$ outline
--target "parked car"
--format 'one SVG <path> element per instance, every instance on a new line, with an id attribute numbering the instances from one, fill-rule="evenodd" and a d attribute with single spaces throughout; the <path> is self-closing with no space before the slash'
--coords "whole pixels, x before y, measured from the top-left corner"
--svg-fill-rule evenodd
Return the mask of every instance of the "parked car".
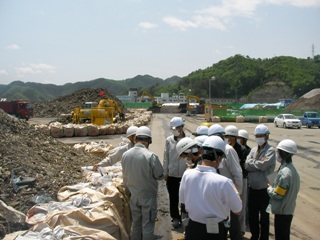
<path id="1" fill-rule="evenodd" d="M 300 119 L 302 123 L 302 125 L 307 127 L 310 128 L 314 126 L 320 128 L 320 117 L 318 113 L 316 112 L 305 112 L 303 117 L 301 118 Z"/>
<path id="2" fill-rule="evenodd" d="M 281 126 L 284 128 L 298 128 L 300 129 L 302 125 L 301 121 L 295 115 L 291 114 L 281 114 L 277 116 L 276 116 L 274 120 L 274 124 L 276 127 Z"/>

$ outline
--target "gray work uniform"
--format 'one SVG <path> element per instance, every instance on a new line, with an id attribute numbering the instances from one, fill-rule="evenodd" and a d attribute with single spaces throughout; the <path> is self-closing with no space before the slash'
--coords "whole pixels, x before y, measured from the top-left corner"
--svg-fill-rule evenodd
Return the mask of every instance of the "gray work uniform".
<path id="1" fill-rule="evenodd" d="M 109 155 L 98 164 L 101 167 L 111 166 L 118 162 L 120 162 L 123 154 L 124 153 L 128 150 L 132 148 L 135 145 L 130 141 L 124 145 L 119 146 L 113 149 L 109 152 Z"/>
<path id="2" fill-rule="evenodd" d="M 157 180 L 163 179 L 163 169 L 158 156 L 151 152 L 143 144 L 136 144 L 135 146 L 124 153 L 121 161 L 123 173 L 123 181 L 125 186 L 127 187 L 131 194 L 130 201 L 130 206 L 132 218 L 132 228 L 131 239 L 133 240 L 142 238 L 143 240 L 150 239 L 154 239 L 154 229 L 157 211 L 157 198 L 158 184 Z"/>

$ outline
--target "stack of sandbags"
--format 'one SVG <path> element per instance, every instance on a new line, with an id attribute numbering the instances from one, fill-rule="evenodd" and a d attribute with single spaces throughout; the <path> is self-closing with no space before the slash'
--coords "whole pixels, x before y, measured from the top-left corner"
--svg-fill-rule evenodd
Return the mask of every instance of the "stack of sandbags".
<path id="1" fill-rule="evenodd" d="M 237 116 L 236 118 L 236 122 L 241 123 L 243 123 L 245 119 L 244 116 Z"/>
<path id="2" fill-rule="evenodd" d="M 220 117 L 218 116 L 214 116 L 210 119 L 212 119 L 212 122 L 220 122 Z"/>
<path id="3" fill-rule="evenodd" d="M 99 134 L 99 129 L 97 125 L 91 124 L 87 124 L 87 135 L 90 136 L 98 136 Z"/>
<path id="4" fill-rule="evenodd" d="M 88 130 L 86 125 L 75 125 L 74 130 L 74 136 L 79 137 L 87 136 Z"/>
<path id="5" fill-rule="evenodd" d="M 267 117 L 263 116 L 260 116 L 259 119 L 259 123 L 266 123 L 267 121 Z"/>
<path id="6" fill-rule="evenodd" d="M 63 136 L 66 137 L 73 137 L 74 135 L 74 125 L 72 124 L 65 124 L 67 125 L 63 125 Z"/>
<path id="7" fill-rule="evenodd" d="M 53 138 L 58 138 L 63 137 L 64 133 L 63 132 L 63 125 L 59 122 L 52 122 L 54 123 L 50 123 L 49 126 L 50 132 L 50 136 L 55 137 Z"/>

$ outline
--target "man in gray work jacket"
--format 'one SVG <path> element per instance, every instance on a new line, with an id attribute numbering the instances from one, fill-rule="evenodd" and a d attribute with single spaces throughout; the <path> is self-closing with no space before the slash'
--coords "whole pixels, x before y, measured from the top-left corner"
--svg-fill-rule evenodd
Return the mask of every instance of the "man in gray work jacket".
<path id="1" fill-rule="evenodd" d="M 266 212 L 269 202 L 270 197 L 269 196 L 267 190 L 269 183 L 267 176 L 275 171 L 276 159 L 275 149 L 269 145 L 267 141 L 270 133 L 268 127 L 262 123 L 256 126 L 254 134 L 256 142 L 258 146 L 252 148 L 245 162 L 245 167 L 248 172 L 248 182 L 249 186 L 248 191 L 248 210 L 250 231 L 252 235 L 251 240 L 265 240 L 269 239 L 269 213 Z"/>
<path id="2" fill-rule="evenodd" d="M 163 168 L 157 155 L 148 150 L 148 148 L 152 141 L 151 132 L 149 128 L 145 126 L 137 128 L 136 135 L 136 142 L 135 146 L 124 153 L 121 161 L 123 173 L 123 182 L 125 186 L 129 191 L 131 195 L 130 200 L 130 207 L 132 219 L 132 223 L 131 240 L 138 240 L 142 239 L 145 240 L 154 239 L 154 230 L 157 211 L 157 198 L 158 184 L 157 180 L 163 179 Z"/>

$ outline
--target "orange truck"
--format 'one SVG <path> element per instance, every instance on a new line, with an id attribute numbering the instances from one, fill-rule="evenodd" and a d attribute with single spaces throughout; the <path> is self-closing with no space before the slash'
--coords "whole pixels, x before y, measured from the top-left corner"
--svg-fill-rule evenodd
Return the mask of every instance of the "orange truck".
<path id="1" fill-rule="evenodd" d="M 16 101 L 0 101 L 0 108 L 5 112 L 11 115 L 13 115 L 20 119 L 25 119 L 27 120 L 33 117 L 33 110 L 31 102 L 18 100 Z"/>

